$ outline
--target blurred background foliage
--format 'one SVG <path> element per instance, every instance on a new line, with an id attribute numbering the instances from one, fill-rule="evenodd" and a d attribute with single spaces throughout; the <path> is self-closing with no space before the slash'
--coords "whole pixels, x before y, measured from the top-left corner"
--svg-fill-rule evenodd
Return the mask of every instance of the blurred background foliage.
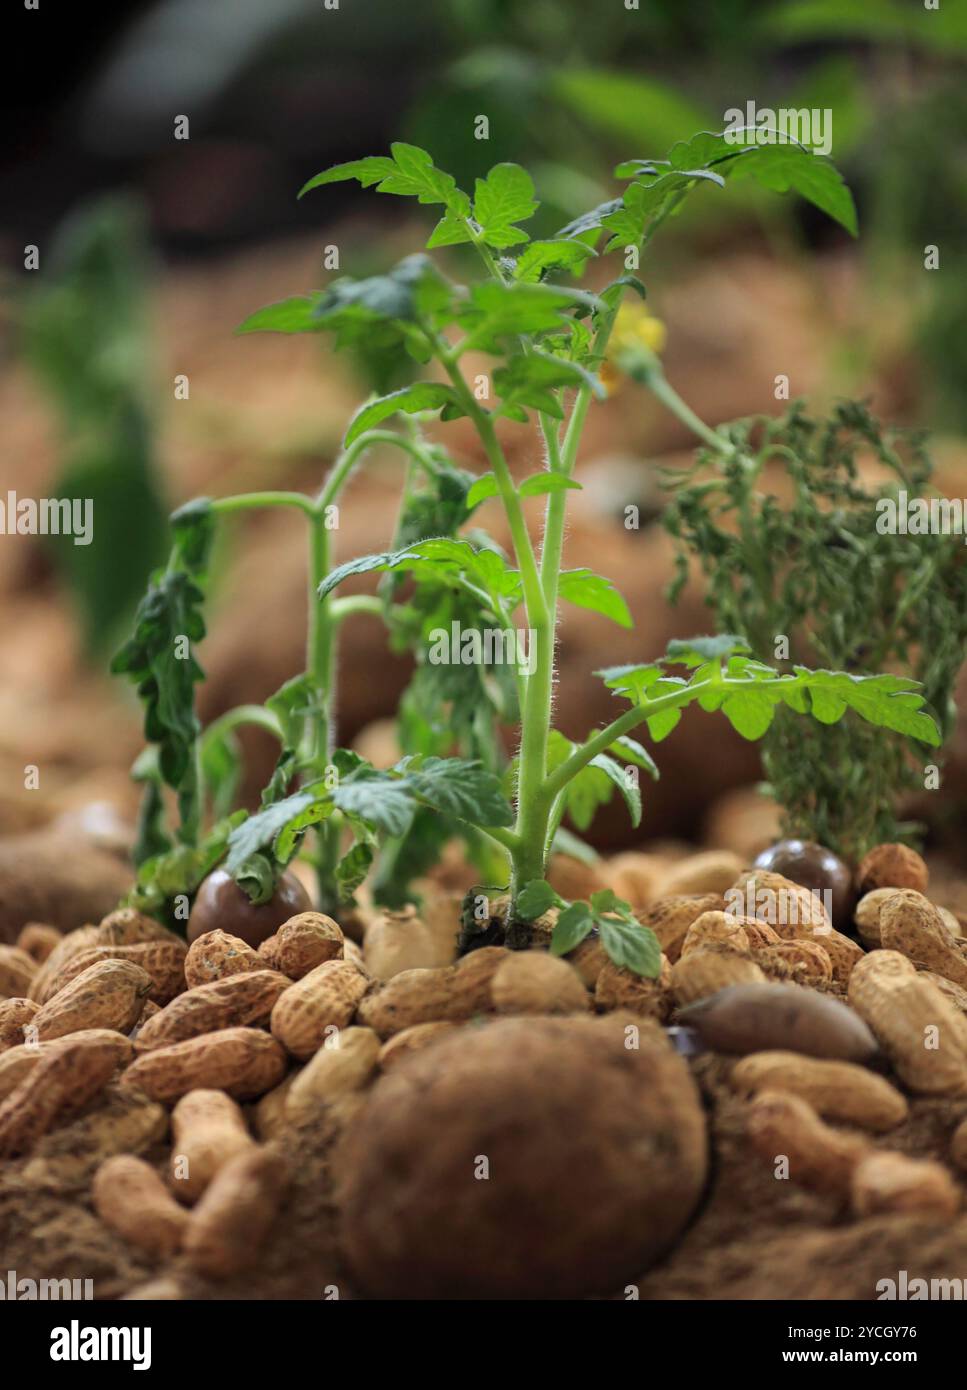
<path id="1" fill-rule="evenodd" d="M 23 243 L 44 243 L 43 275 L 18 278 L 12 351 L 25 353 L 55 408 L 62 444 L 61 495 L 96 496 L 98 526 L 119 544 L 57 548 L 79 595 L 91 644 L 105 643 L 132 604 L 161 549 L 161 486 L 154 463 L 152 332 L 143 307 L 151 255 L 196 260 L 319 226 L 320 208 L 296 203 L 294 193 L 308 175 L 333 162 L 384 150 L 393 138 L 425 145 L 464 185 L 501 159 L 531 167 L 542 201 L 540 235 L 616 191 L 609 172 L 617 158 L 664 155 L 671 143 L 701 129 L 721 129 L 732 106 L 831 108 L 834 157 L 855 190 L 860 213 L 862 265 L 880 312 L 847 340 L 830 346 L 846 395 L 896 343 L 885 325 L 901 305 L 922 423 L 957 432 L 967 429 L 967 335 L 963 330 L 967 298 L 961 233 L 967 219 L 967 7 L 946 0 L 935 10 L 904 0 L 640 0 L 639 8 L 580 0 L 372 0 L 329 7 L 321 0 L 146 0 L 66 17 L 45 6 L 18 22 L 49 26 L 50 62 L 37 81 L 6 98 L 23 139 L 3 171 L 0 228 L 7 266 L 17 263 Z M 772 254 L 800 261 L 840 237 L 836 229 L 792 200 L 758 197 L 746 182 L 688 204 L 676 236 L 663 239 L 645 275 L 657 278 L 724 247 L 763 243 Z M 383 268 L 401 213 L 393 198 L 369 200 L 363 214 L 354 190 L 333 187 L 321 218 L 363 217 L 354 246 L 353 273 Z M 944 274 L 922 274 L 924 247 L 940 245 Z M 190 116 L 191 141 L 173 140 L 173 119 Z M 489 119 L 489 140 L 471 138 L 475 117 Z"/>

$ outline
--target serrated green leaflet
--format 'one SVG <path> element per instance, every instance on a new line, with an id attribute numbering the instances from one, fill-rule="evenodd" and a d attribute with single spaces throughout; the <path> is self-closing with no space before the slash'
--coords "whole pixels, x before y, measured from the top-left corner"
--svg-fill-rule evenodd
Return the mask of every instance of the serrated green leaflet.
<path id="1" fill-rule="evenodd" d="M 535 880 L 525 884 L 518 896 L 517 909 L 519 917 L 524 921 L 534 921 L 552 907 L 560 902 L 558 895 L 545 880 Z"/>
<path id="2" fill-rule="evenodd" d="M 353 418 L 345 436 L 344 447 L 348 447 L 362 434 L 397 412 L 412 414 L 422 411 L 437 410 L 448 405 L 461 413 L 453 388 L 443 384 L 419 382 L 379 398 L 362 407 Z"/>
<path id="3" fill-rule="evenodd" d="M 562 956 L 573 950 L 588 936 L 594 925 L 594 916 L 587 903 L 579 902 L 569 906 L 562 911 L 552 933 L 550 950 L 553 955 Z"/>
<path id="4" fill-rule="evenodd" d="M 529 219 L 539 206 L 534 197 L 534 185 L 529 175 L 518 164 L 502 163 L 492 168 L 485 179 L 476 181 L 473 211 L 474 217 L 487 244 L 497 249 L 504 249 L 529 240 L 527 233 L 514 224 Z"/>
<path id="5" fill-rule="evenodd" d="M 631 615 L 624 598 L 614 587 L 611 581 L 586 569 L 561 572 L 559 583 L 559 594 L 560 598 L 575 605 L 598 613 L 610 619 L 622 627 L 629 628 L 633 626 Z"/>
<path id="6" fill-rule="evenodd" d="M 534 283 L 540 281 L 550 272 L 565 271 L 580 273 L 588 259 L 596 255 L 593 247 L 579 241 L 562 237 L 543 241 L 534 241 L 519 254 L 514 265 L 514 278 L 520 281 Z"/>
<path id="7" fill-rule="evenodd" d="M 265 306 L 246 318 L 235 330 L 237 335 L 257 332 L 274 332 L 288 334 L 320 332 L 323 328 L 314 314 L 320 300 L 320 294 L 296 296 Z"/>

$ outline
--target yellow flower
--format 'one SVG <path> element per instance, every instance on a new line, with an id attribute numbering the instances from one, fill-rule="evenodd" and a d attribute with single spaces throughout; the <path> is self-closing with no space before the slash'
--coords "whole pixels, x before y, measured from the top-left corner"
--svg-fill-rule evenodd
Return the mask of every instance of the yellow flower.
<path id="1" fill-rule="evenodd" d="M 661 353 L 665 345 L 667 332 L 664 322 L 653 316 L 642 302 L 636 299 L 632 302 L 625 302 L 618 310 L 609 341 L 607 356 L 613 360 L 621 351 L 641 345 L 656 353 Z"/>
<path id="2" fill-rule="evenodd" d="M 598 375 L 609 396 L 614 395 L 621 386 L 626 375 L 617 364 L 622 355 L 634 350 L 643 348 L 652 353 L 660 354 L 666 344 L 667 332 L 664 322 L 652 315 L 644 304 L 637 300 L 626 302 L 619 308 L 610 336 L 605 360 L 600 366 Z"/>

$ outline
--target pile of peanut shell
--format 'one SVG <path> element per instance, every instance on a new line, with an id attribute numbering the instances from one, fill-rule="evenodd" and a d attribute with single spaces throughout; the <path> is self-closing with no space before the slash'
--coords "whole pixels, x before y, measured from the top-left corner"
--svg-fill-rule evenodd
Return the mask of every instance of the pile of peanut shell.
<path id="1" fill-rule="evenodd" d="M 533 950 L 487 946 L 456 959 L 460 899 L 430 885 L 421 910 L 358 913 L 358 942 L 322 913 L 299 912 L 256 948 L 220 929 L 191 943 L 130 908 L 65 934 L 43 923 L 25 925 L 15 946 L 0 947 L 0 1158 L 19 1163 L 26 1185 L 71 1184 L 87 1192 L 99 1219 L 148 1257 L 158 1276 L 130 1297 L 179 1297 L 179 1270 L 217 1284 L 258 1263 L 259 1251 L 285 1213 L 297 1133 L 325 1123 L 337 1138 L 336 1182 L 347 1260 L 358 1290 L 385 1296 L 607 1296 L 661 1258 L 680 1236 L 700 1203 L 708 1172 L 708 1131 L 699 1093 L 682 1053 L 700 1048 L 736 1057 L 730 1083 L 747 1101 L 749 1147 L 783 1179 L 838 1195 L 845 1213 L 921 1212 L 954 1216 L 962 1199 L 956 1171 L 967 1171 L 967 1118 L 953 1133 L 947 1164 L 890 1151 L 878 1139 L 903 1122 L 913 1096 L 967 1099 L 967 946 L 958 917 L 929 900 L 926 865 L 912 851 L 888 844 L 871 852 L 859 867 L 855 938 L 834 929 L 820 901 L 801 886 L 717 850 L 677 859 L 628 852 L 594 866 L 594 886 L 612 886 L 656 933 L 663 951 L 659 978 L 646 980 L 610 962 L 595 934 L 562 959 L 549 950 L 555 911 L 534 923 Z M 557 861 L 558 890 L 574 889 L 586 866 Z M 736 890 L 761 911 L 742 916 L 727 910 Z"/>

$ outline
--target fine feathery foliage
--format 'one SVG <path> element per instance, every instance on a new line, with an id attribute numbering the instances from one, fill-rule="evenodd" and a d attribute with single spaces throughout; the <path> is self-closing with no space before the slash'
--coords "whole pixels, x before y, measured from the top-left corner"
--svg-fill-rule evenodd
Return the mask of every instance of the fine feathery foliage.
<path id="1" fill-rule="evenodd" d="M 678 543 L 678 574 L 671 593 L 675 598 L 694 563 L 706 577 L 707 600 L 722 628 L 742 628 L 756 656 L 791 672 L 797 662 L 814 662 L 852 674 L 885 669 L 902 672 L 921 683 L 924 703 L 947 739 L 954 719 L 953 687 L 967 647 L 967 560 L 961 535 L 891 531 L 881 524 L 885 505 L 903 489 L 911 499 L 930 496 L 931 467 L 920 438 L 882 430 L 863 405 L 840 403 L 827 420 L 813 420 L 797 403 L 781 420 L 744 420 L 727 431 L 734 453 L 703 450 L 692 470 L 665 476 L 672 496 L 664 521 Z M 905 838 L 916 828 L 896 822 L 896 803 L 900 792 L 925 785 L 921 722 L 867 720 L 849 700 L 843 718 L 809 727 L 781 706 L 763 736 L 763 761 L 771 789 L 783 809 L 785 831 L 825 844 L 852 859 L 876 843 Z M 875 459 L 884 482 L 870 483 L 861 470 L 862 458 Z"/>

